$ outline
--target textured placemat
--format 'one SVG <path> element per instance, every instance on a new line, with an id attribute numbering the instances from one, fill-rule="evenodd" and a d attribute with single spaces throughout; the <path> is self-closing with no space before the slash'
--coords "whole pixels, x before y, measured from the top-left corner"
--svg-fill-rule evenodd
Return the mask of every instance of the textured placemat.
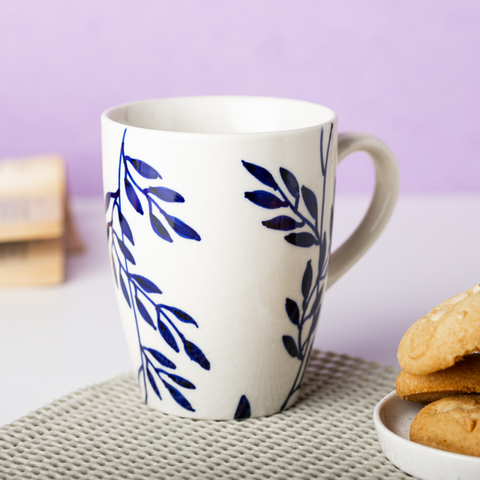
<path id="1" fill-rule="evenodd" d="M 372 418 L 373 406 L 394 387 L 397 369 L 338 354 L 313 351 L 298 404 L 283 413 L 264 418 L 239 421 L 207 421 L 184 419 L 159 413 L 141 402 L 134 374 L 120 376 L 109 381 L 74 392 L 0 429 L 0 479 L 30 478 L 53 479 L 193 479 L 333 479 L 368 479 L 412 478 L 398 470 L 385 457 L 377 440 Z"/>

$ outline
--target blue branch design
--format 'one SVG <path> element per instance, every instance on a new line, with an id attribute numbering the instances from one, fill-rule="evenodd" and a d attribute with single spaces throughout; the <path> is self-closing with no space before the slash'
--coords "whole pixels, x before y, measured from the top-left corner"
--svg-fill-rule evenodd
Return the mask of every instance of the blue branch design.
<path id="1" fill-rule="evenodd" d="M 287 298 L 285 304 L 286 312 L 289 319 L 297 328 L 296 339 L 289 335 L 282 336 L 283 345 L 290 356 L 297 359 L 300 363 L 294 382 L 281 408 L 282 411 L 296 391 L 300 388 L 313 344 L 313 337 L 320 313 L 325 280 L 328 272 L 329 256 L 333 219 L 333 203 L 331 208 L 329 232 L 324 230 L 325 202 L 325 193 L 333 124 L 330 125 L 327 149 L 324 155 L 324 128 L 322 127 L 320 135 L 320 163 L 323 180 L 323 193 L 320 212 L 315 193 L 304 185 L 300 188 L 298 181 L 293 173 L 284 168 L 278 169 L 284 185 L 280 186 L 270 172 L 262 167 L 242 160 L 243 165 L 251 175 L 274 192 L 263 190 L 245 192 L 245 197 L 256 205 L 266 209 L 289 209 L 290 215 L 281 215 L 262 222 L 265 227 L 276 230 L 293 232 L 284 237 L 287 242 L 297 247 L 305 248 L 318 247 L 317 273 L 315 278 L 311 259 L 307 262 L 301 284 L 302 300 L 299 305 L 295 300 Z"/>
<path id="2" fill-rule="evenodd" d="M 132 250 L 135 245 L 134 236 L 126 217 L 122 211 L 122 198 L 126 197 L 138 215 L 145 215 L 144 207 L 146 203 L 152 229 L 162 240 L 172 243 L 175 235 L 189 240 L 200 241 L 201 237 L 196 231 L 181 220 L 168 214 L 159 202 L 174 203 L 184 203 L 184 198 L 179 193 L 162 186 L 141 187 L 142 178 L 150 180 L 162 180 L 161 176 L 155 169 L 145 162 L 131 157 L 125 154 L 125 129 L 122 140 L 118 172 L 118 189 L 114 192 L 107 192 L 105 200 L 105 208 L 110 214 L 107 224 L 107 235 L 109 242 L 112 267 L 115 280 L 134 316 L 141 360 L 141 365 L 138 371 L 138 380 L 143 389 L 146 403 L 148 399 L 148 384 L 158 398 L 162 400 L 162 390 L 167 391 L 175 402 L 185 409 L 194 412 L 194 408 L 178 388 L 195 389 L 195 385 L 183 377 L 173 373 L 177 367 L 165 352 L 146 346 L 142 341 L 142 332 L 144 328 L 151 328 L 159 333 L 165 344 L 166 350 L 171 349 L 178 354 L 182 345 L 185 354 L 203 369 L 210 370 L 210 363 L 200 348 L 185 337 L 177 323 L 188 324 L 198 328 L 196 321 L 188 314 L 178 308 L 158 302 L 157 297 L 163 293 L 153 281 L 138 273 L 132 273 L 131 268 L 137 265 Z"/>

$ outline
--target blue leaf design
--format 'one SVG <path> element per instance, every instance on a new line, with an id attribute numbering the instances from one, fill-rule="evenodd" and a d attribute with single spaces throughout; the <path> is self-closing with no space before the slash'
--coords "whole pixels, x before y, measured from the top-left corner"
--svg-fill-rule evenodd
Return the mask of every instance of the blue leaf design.
<path id="1" fill-rule="evenodd" d="M 299 315 L 299 310 L 298 306 L 296 302 L 288 298 L 287 297 L 285 306 L 289 318 L 294 325 L 298 325 L 300 316 Z"/>
<path id="2" fill-rule="evenodd" d="M 153 376 L 148 368 L 147 369 L 147 377 L 148 375 L 149 382 L 157 396 L 160 398 L 158 399 L 162 399 L 162 398 L 159 391 L 154 379 Z"/>
<path id="3" fill-rule="evenodd" d="M 290 243 L 294 245 L 306 248 L 310 247 L 318 243 L 316 239 L 312 234 L 305 232 L 299 233 L 293 233 L 285 236 L 285 240 Z"/>
<path id="4" fill-rule="evenodd" d="M 284 168 L 280 168 L 280 173 L 285 184 L 287 188 L 291 195 L 298 199 L 299 196 L 299 185 L 297 180 L 295 176 L 288 170 Z"/>
<path id="5" fill-rule="evenodd" d="M 160 289 L 151 281 L 146 278 L 146 277 L 136 274 L 131 274 L 130 277 L 137 282 L 138 285 L 147 293 L 156 293 L 160 294 L 162 293 Z"/>
<path id="6" fill-rule="evenodd" d="M 157 318 L 158 328 L 159 331 L 161 335 L 168 345 L 177 352 L 179 352 L 179 348 L 172 334 L 166 325 L 159 319 L 161 318 Z"/>
<path id="7" fill-rule="evenodd" d="M 253 203 L 264 208 L 271 209 L 275 209 L 288 206 L 288 202 L 282 200 L 273 194 L 265 191 L 259 190 L 260 191 L 249 192 L 245 192 L 245 197 Z"/>
<path id="8" fill-rule="evenodd" d="M 171 243 L 173 241 L 170 235 L 166 229 L 157 217 L 152 213 L 150 215 L 150 220 L 152 228 L 156 234 L 162 238 L 162 239 L 167 241 Z"/>
<path id="9" fill-rule="evenodd" d="M 134 209 L 140 214 L 143 215 L 143 209 L 140 201 L 136 193 L 134 188 L 128 179 L 126 176 L 124 180 L 127 196 Z"/>
<path id="10" fill-rule="evenodd" d="M 145 162 L 140 160 L 134 159 L 128 156 L 125 156 L 125 159 L 131 163 L 131 164 L 140 175 L 145 178 L 150 179 L 162 178 L 158 172 L 153 168 Z"/>
<path id="11" fill-rule="evenodd" d="M 165 381 L 163 382 L 165 386 L 169 391 L 172 397 L 179 405 L 188 410 L 193 412 L 195 411 L 191 405 L 185 397 L 175 388 L 166 382 Z"/>
<path id="12" fill-rule="evenodd" d="M 167 358 L 157 350 L 151 348 L 143 347 L 144 349 L 151 353 L 154 358 L 162 365 L 168 368 L 175 369 L 176 369 L 176 365 Z"/>
<path id="13" fill-rule="evenodd" d="M 146 308 L 137 296 L 136 295 L 135 299 L 138 311 L 147 323 L 153 327 L 156 331 L 156 328 L 152 319 Z"/>
<path id="14" fill-rule="evenodd" d="M 151 187 L 146 190 L 146 193 L 150 193 L 154 195 L 160 199 L 166 202 L 170 202 L 183 203 L 185 202 L 184 197 L 178 193 L 170 189 L 163 187 Z"/>
<path id="15" fill-rule="evenodd" d="M 137 379 L 139 380 L 140 375 L 143 371 L 144 367 L 143 368 L 143 364 L 142 364 L 139 369 L 137 375 Z"/>
<path id="16" fill-rule="evenodd" d="M 270 172 L 264 168 L 254 164 L 246 162 L 242 160 L 243 166 L 258 180 L 262 183 L 276 190 L 278 189 L 278 186 Z"/>
<path id="17" fill-rule="evenodd" d="M 126 260 L 127 260 L 133 264 L 134 265 L 136 264 L 135 260 L 133 256 L 122 240 L 121 240 L 117 237 L 118 244 Z"/>
<path id="18" fill-rule="evenodd" d="M 129 307 L 131 308 L 131 305 L 129 296 L 124 282 L 122 274 L 120 272 L 119 278 L 120 276 L 120 283 L 122 292 L 126 300 Z"/>
<path id="19" fill-rule="evenodd" d="M 189 389 L 196 389 L 195 385 L 194 385 L 190 382 L 182 377 L 172 374 L 168 374 L 168 378 L 169 376 L 174 382 L 183 387 Z"/>
<path id="20" fill-rule="evenodd" d="M 183 339 L 185 351 L 192 361 L 197 363 L 206 370 L 210 370 L 210 364 L 209 362 L 203 353 L 196 345 L 191 342 L 187 340 Z"/>
<path id="21" fill-rule="evenodd" d="M 165 215 L 166 220 L 174 231 L 180 236 L 184 238 L 193 240 L 200 241 L 201 239 L 197 232 L 190 227 L 178 218 L 169 215 Z"/>
<path id="22" fill-rule="evenodd" d="M 307 299 L 310 292 L 312 281 L 313 275 L 313 271 L 311 265 L 311 261 L 310 259 L 307 263 L 304 273 L 302 281 L 302 294 L 305 300 Z"/>
<path id="23" fill-rule="evenodd" d="M 313 191 L 304 186 L 302 188 L 302 195 L 307 209 L 314 220 L 316 220 L 318 215 L 318 207 L 317 200 L 316 196 Z"/>
<path id="24" fill-rule="evenodd" d="M 247 419 L 251 417 L 251 409 L 250 404 L 246 396 L 242 394 L 242 397 L 241 397 L 234 416 L 234 419 L 237 420 Z"/>
<path id="25" fill-rule="evenodd" d="M 126 219 L 118 209 L 120 225 L 122 233 L 129 239 L 132 244 L 133 245 L 134 245 L 134 241 L 132 232 L 128 223 Z"/>
<path id="26" fill-rule="evenodd" d="M 282 339 L 283 339 L 283 343 L 287 351 L 292 357 L 297 358 L 299 354 L 295 340 L 290 336 L 283 336 Z"/>
<path id="27" fill-rule="evenodd" d="M 169 306 L 164 305 L 160 305 L 157 307 L 161 310 L 163 308 L 171 312 L 181 321 L 185 323 L 189 323 L 193 324 L 197 327 L 199 326 L 198 325 L 192 317 L 185 312 L 177 308 Z"/>
<path id="28" fill-rule="evenodd" d="M 262 224 L 268 228 L 278 230 L 287 231 L 304 226 L 304 222 L 300 223 L 296 221 L 290 217 L 286 216 L 279 216 L 274 218 L 267 221 L 263 221 Z"/>

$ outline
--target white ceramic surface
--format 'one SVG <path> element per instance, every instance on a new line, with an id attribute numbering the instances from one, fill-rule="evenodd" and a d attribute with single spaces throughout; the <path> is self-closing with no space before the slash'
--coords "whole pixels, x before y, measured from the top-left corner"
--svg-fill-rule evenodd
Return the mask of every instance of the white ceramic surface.
<path id="1" fill-rule="evenodd" d="M 116 107 L 102 115 L 103 170 L 112 263 L 122 321 L 144 399 L 149 405 L 168 413 L 199 418 L 228 419 L 273 414 L 295 403 L 312 344 L 325 291 L 331 285 L 364 254 L 384 228 L 391 215 L 398 193 L 398 169 L 391 150 L 376 138 L 361 134 L 345 134 L 337 140 L 336 114 L 326 107 L 294 100 L 247 97 L 197 97 L 148 101 Z M 329 272 L 337 155 L 340 160 L 358 149 L 370 154 L 376 171 L 376 188 L 369 210 L 353 235 L 333 254 Z"/>
<path id="2" fill-rule="evenodd" d="M 415 416 L 424 405 L 403 400 L 393 391 L 381 400 L 377 405 L 374 411 L 374 422 L 380 443 L 385 454 L 392 463 L 405 472 L 422 480 L 478 480 L 480 476 L 480 458 L 443 451 L 409 441 L 409 433 L 411 424 Z"/>

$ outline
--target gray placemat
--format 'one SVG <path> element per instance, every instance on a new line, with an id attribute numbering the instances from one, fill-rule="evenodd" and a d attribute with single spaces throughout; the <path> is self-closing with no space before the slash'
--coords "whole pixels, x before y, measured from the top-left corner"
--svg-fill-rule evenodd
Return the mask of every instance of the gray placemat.
<path id="1" fill-rule="evenodd" d="M 413 478 L 398 470 L 385 457 L 378 442 L 373 424 L 372 413 L 377 402 L 394 388 L 397 369 L 342 355 L 314 351 L 304 381 L 299 402 L 289 410 L 269 417 L 239 421 L 209 421 L 185 419 L 163 414 L 147 407 L 140 399 L 134 374 L 123 375 L 106 382 L 76 391 L 0 429 L 0 479 L 58 479 L 203 479 L 308 479 Z"/>

